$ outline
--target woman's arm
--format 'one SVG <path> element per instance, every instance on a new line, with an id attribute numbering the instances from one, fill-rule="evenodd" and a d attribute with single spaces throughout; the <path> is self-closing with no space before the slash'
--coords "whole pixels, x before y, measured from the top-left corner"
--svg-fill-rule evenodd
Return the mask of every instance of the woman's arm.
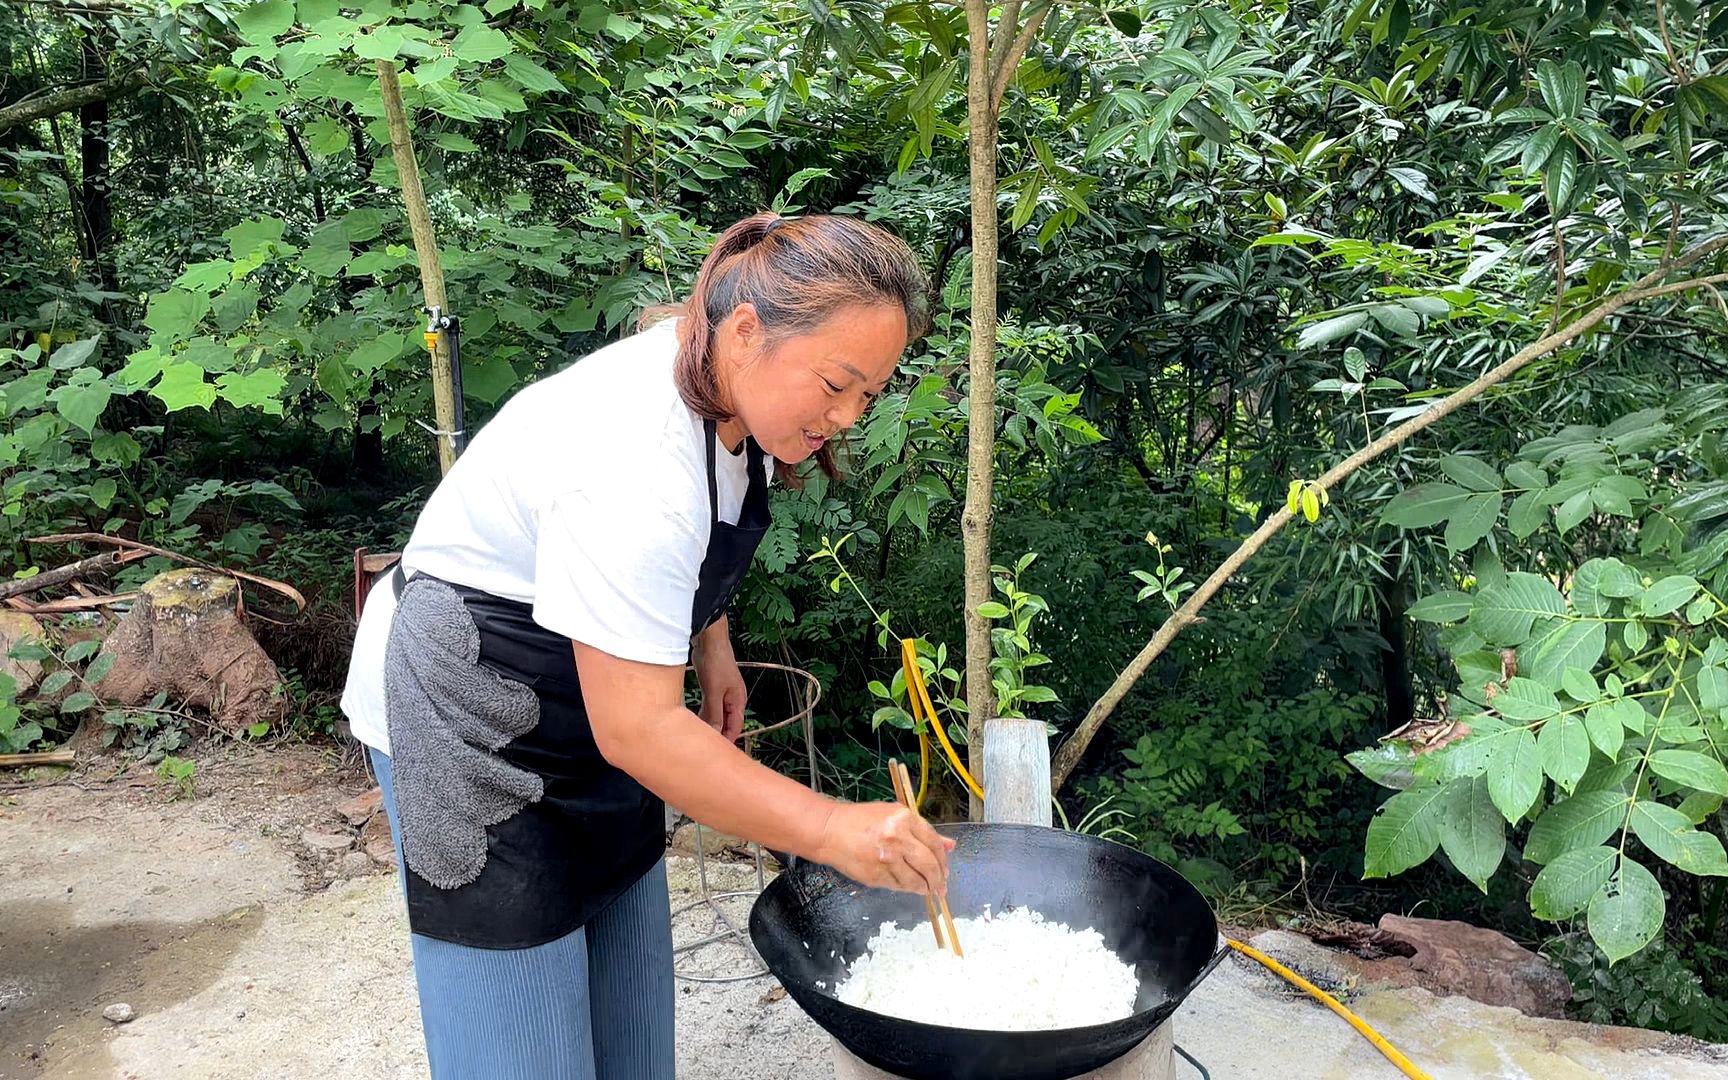
<path id="1" fill-rule="evenodd" d="M 906 808 L 886 803 L 851 804 L 828 799 L 754 761 L 683 705 L 683 668 L 627 661 L 576 642 L 574 652 L 585 703 L 598 748 L 608 761 L 689 815 L 713 828 L 830 866 L 865 884 L 922 892 L 942 892 L 946 889 L 947 854 L 953 845 Z"/>

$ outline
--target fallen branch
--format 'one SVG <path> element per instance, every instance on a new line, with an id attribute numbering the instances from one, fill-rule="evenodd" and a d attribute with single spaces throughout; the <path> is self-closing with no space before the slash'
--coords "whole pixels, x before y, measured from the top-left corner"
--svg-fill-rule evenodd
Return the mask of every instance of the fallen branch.
<path id="1" fill-rule="evenodd" d="M 27 542 L 46 544 L 86 543 L 105 544 L 118 547 L 128 552 L 140 552 L 157 555 L 241 580 L 248 581 L 276 592 L 288 598 L 295 606 L 296 612 L 305 611 L 306 602 L 302 594 L 287 583 L 216 565 L 172 551 L 125 538 L 98 533 L 85 532 L 57 534 L 28 538 Z M 261 615 L 267 621 L 277 621 Z"/>
<path id="2" fill-rule="evenodd" d="M 1648 299 L 1728 282 L 1728 273 L 1664 283 L 1662 278 L 1728 248 L 1727 234 L 1704 243 L 1671 262 L 1667 262 L 1626 289 L 1612 295 L 1568 325 L 1536 341 L 1426 411 L 1382 435 L 1325 472 L 1315 483 L 1327 491 L 1374 459 L 1446 417 L 1527 366 L 1580 337 L 1623 307 Z M 1070 738 L 1060 747 L 1052 763 L 1052 793 L 1058 793 L 1104 722 L 1151 664 L 1183 629 L 1195 622 L 1197 613 L 1242 566 L 1294 517 L 1287 507 L 1280 507 L 1211 574 L 1179 609 L 1167 619 L 1088 712 Z"/>
<path id="3" fill-rule="evenodd" d="M 16 597 L 5 600 L 8 607 L 31 615 L 52 614 L 95 609 L 135 601 L 141 593 L 132 592 L 91 596 L 70 597 L 41 603 L 31 603 Z"/>
<path id="4" fill-rule="evenodd" d="M 144 557 L 143 553 L 121 552 L 112 552 L 94 556 L 22 579 L 13 579 L 0 584 L 0 599 L 21 595 L 43 588 L 63 583 L 88 574 L 108 571 L 125 562 Z"/>
<path id="5" fill-rule="evenodd" d="M 70 765 L 75 763 L 75 753 L 69 749 L 43 752 L 0 754 L 0 767 L 25 767 L 43 765 Z"/>

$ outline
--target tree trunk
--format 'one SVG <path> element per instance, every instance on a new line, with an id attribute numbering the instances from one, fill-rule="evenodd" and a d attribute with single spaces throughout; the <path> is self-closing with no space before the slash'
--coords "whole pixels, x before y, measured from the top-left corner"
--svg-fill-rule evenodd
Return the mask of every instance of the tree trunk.
<path id="1" fill-rule="evenodd" d="M 997 198 L 997 109 L 992 96 L 988 0 L 967 0 L 970 47 L 968 98 L 972 235 L 972 283 L 969 366 L 968 475 L 961 523 L 964 543 L 964 612 L 968 722 L 968 769 L 983 782 L 985 723 L 994 716 L 995 702 L 989 664 L 992 656 L 989 622 L 977 612 L 990 598 L 990 584 L 996 365 L 998 222 Z M 983 800 L 971 797 L 970 819 L 982 820 Z M 1004 26 L 998 33 L 1012 33 L 1012 26 Z"/>
<path id="2" fill-rule="evenodd" d="M 1414 687 L 1412 670 L 1409 662 L 1406 614 L 1409 602 L 1408 583 L 1401 577 L 1385 582 L 1379 591 L 1378 602 L 1379 629 L 1385 645 L 1381 654 L 1381 670 L 1388 728 L 1395 728 L 1409 722 L 1414 717 Z"/>
<path id="3" fill-rule="evenodd" d="M 105 292 L 118 292 L 113 253 L 113 215 L 109 196 L 111 188 L 109 108 L 108 97 L 102 96 L 84 103 L 79 109 L 80 127 L 81 179 L 79 195 L 83 228 L 80 233 L 82 255 Z M 106 82 L 107 68 L 94 38 L 87 36 L 82 45 L 85 74 Z"/>
<path id="4" fill-rule="evenodd" d="M 404 206 L 414 242 L 426 306 L 437 313 L 450 314 L 441 260 L 428 210 L 394 64 L 387 60 L 378 60 L 377 69 Z M 449 338 L 445 332 L 436 333 L 432 353 L 432 384 L 437 427 L 436 444 L 441 473 L 448 473 L 456 459 L 456 407 Z"/>

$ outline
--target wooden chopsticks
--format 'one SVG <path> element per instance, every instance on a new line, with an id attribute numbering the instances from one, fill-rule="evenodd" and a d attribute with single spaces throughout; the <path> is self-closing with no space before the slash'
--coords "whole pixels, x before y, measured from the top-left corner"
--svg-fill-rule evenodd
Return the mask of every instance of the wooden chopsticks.
<path id="1" fill-rule="evenodd" d="M 924 901 L 938 948 L 944 948 L 943 932 L 946 931 L 948 945 L 957 957 L 964 957 L 945 895 L 938 895 L 934 901 L 929 894 L 924 894 Z M 897 801 L 916 816 L 920 816 L 916 804 L 915 792 L 907 766 L 895 759 L 890 759 L 889 770 Z M 940 922 L 937 908 L 940 904 Z"/>

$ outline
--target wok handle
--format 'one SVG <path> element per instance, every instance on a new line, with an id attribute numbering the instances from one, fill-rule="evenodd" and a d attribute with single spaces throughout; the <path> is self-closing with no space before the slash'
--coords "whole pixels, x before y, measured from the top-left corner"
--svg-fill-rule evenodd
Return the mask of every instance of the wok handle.
<path id="1" fill-rule="evenodd" d="M 1195 976 L 1181 991 L 1180 1000 L 1185 1000 L 1200 983 L 1208 977 L 1230 951 L 1229 947 L 1224 938 L 1220 935 L 1216 950 Z"/>

